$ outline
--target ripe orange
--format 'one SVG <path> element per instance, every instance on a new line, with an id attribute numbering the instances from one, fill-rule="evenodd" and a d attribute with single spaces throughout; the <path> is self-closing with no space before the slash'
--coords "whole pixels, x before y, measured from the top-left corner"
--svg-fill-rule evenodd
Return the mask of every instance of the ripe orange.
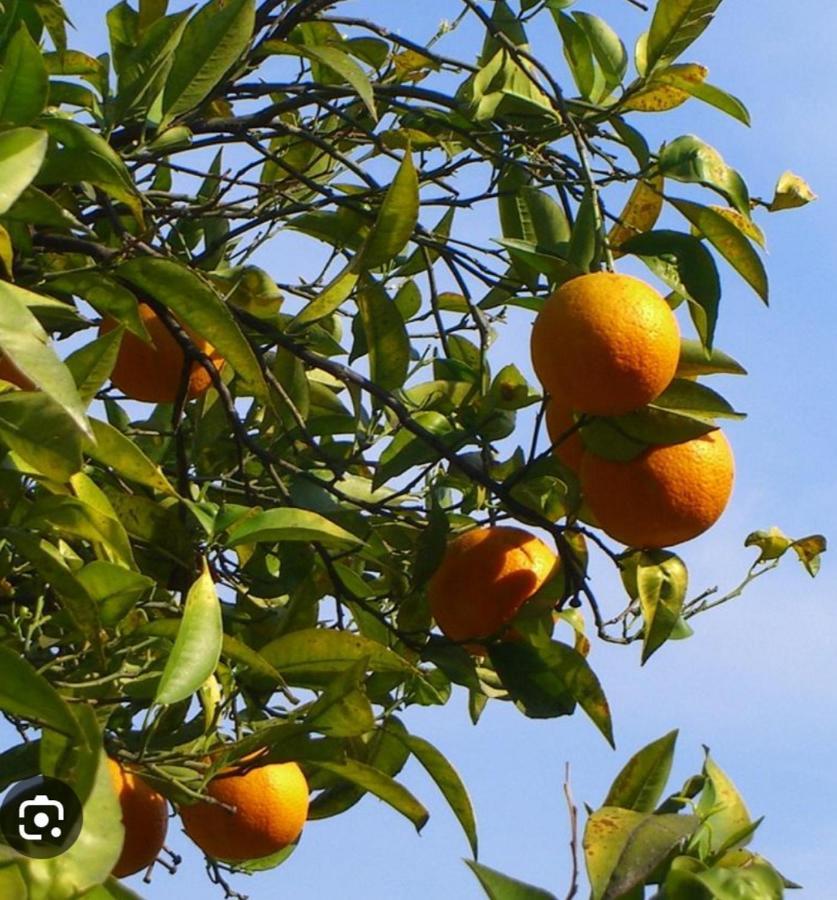
<path id="1" fill-rule="evenodd" d="M 537 592 L 551 574 L 558 561 L 556 554 L 538 538 L 520 528 L 503 526 L 487 526 L 473 529 L 458 536 L 450 542 L 441 563 L 428 584 L 428 595 L 431 611 L 441 631 L 452 641 L 462 642 L 488 638 L 498 634 L 525 602 Z M 470 652 L 481 654 L 484 649 L 474 644 L 465 646 Z"/>
<path id="2" fill-rule="evenodd" d="M 117 360 L 111 375 L 112 383 L 128 397 L 135 400 L 154 403 L 173 403 L 177 399 L 184 363 L 184 353 L 180 346 L 162 321 L 148 304 L 139 303 L 139 314 L 154 344 L 147 344 L 135 335 L 127 331 L 123 334 Z M 204 368 L 195 362 L 192 366 L 189 379 L 188 397 L 193 398 L 201 396 L 211 386 L 211 378 Z M 219 371 L 225 362 L 209 343 L 193 334 L 186 329 L 198 349 L 208 356 Z M 117 327 L 117 321 L 106 317 L 100 325 L 99 334 L 105 334 Z"/>
<path id="3" fill-rule="evenodd" d="M 125 833 L 122 852 L 112 872 L 115 877 L 122 878 L 147 868 L 156 858 L 162 849 L 168 825 L 168 810 L 165 798 L 153 789 L 141 778 L 112 759 L 107 759 L 107 765 L 120 802 Z"/>
<path id="4" fill-rule="evenodd" d="M 613 538 L 631 547 L 660 548 L 690 540 L 710 528 L 721 516 L 731 495 L 734 476 L 734 460 L 729 442 L 719 429 L 698 438 L 674 445 L 652 447 L 628 462 L 610 461 L 588 452 L 584 454 L 581 469 L 582 492 L 602 529 Z"/>
<path id="5" fill-rule="evenodd" d="M 0 379 L 7 381 L 15 385 L 22 390 L 30 391 L 36 389 L 34 383 L 25 375 L 4 355 L 0 355 Z"/>
<path id="6" fill-rule="evenodd" d="M 235 809 L 233 813 L 222 806 L 204 801 L 179 808 L 187 835 L 209 856 L 227 861 L 243 861 L 272 855 L 297 840 L 302 831 L 308 814 L 309 792 L 307 781 L 298 765 L 292 762 L 247 768 L 240 764 L 215 776 L 207 786 L 207 794 L 217 801 Z"/>
<path id="7" fill-rule="evenodd" d="M 552 398 L 547 405 L 545 419 L 548 434 L 551 443 L 557 441 L 576 424 L 572 411 Z M 560 461 L 576 474 L 580 471 L 582 457 L 585 452 L 585 447 L 577 429 L 552 449 Z"/>
<path id="8" fill-rule="evenodd" d="M 531 338 L 533 367 L 545 389 L 572 409 L 598 415 L 620 415 L 647 404 L 662 393 L 674 377 L 680 354 L 680 333 L 674 314 L 662 296 L 648 284 L 631 276 L 606 272 L 600 272 L 577 277 L 565 283 L 548 299 L 536 318 Z"/>

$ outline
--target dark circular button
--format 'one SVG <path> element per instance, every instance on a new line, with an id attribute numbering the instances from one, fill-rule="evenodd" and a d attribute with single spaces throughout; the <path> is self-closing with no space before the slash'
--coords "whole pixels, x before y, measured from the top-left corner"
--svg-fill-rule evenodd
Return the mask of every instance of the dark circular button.
<path id="1" fill-rule="evenodd" d="M 38 776 L 17 783 L 10 788 L 0 807 L 0 831 L 8 844 L 22 854 L 31 858 L 44 859 L 53 858 L 68 850 L 78 837 L 82 826 L 82 805 L 74 791 L 66 783 L 44 776 Z"/>

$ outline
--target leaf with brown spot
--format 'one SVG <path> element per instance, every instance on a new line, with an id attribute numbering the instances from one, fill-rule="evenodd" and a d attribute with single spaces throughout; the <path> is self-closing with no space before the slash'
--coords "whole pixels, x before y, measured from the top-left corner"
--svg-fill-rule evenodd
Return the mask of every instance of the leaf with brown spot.
<path id="1" fill-rule="evenodd" d="M 659 174 L 637 182 L 617 222 L 608 234 L 608 242 L 613 249 L 614 259 L 625 255 L 618 248 L 629 239 L 652 229 L 658 220 L 663 204 L 664 177 Z"/>

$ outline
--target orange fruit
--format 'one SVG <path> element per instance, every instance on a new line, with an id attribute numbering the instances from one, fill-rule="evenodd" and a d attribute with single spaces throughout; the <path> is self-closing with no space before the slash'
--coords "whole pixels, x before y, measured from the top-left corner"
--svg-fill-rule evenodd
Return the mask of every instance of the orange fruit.
<path id="1" fill-rule="evenodd" d="M 271 855 L 295 842 L 301 833 L 308 815 L 309 789 L 304 774 L 295 762 L 250 767 L 238 765 L 217 775 L 207 785 L 207 793 L 215 800 L 235 809 L 233 813 L 223 806 L 205 801 L 179 808 L 187 835 L 210 857 L 231 861 L 256 859 Z"/>
<path id="2" fill-rule="evenodd" d="M 135 335 L 127 331 L 123 334 L 115 366 L 111 375 L 111 382 L 128 397 L 135 400 L 154 403 L 173 403 L 177 400 L 184 364 L 184 353 L 172 334 L 150 306 L 144 303 L 139 303 L 139 313 L 153 344 L 146 343 Z M 189 398 L 196 398 L 205 393 L 211 385 L 211 378 L 203 367 L 194 361 L 190 372 L 188 394 Z M 209 343 L 186 329 L 197 348 L 211 359 L 216 369 L 220 370 L 225 362 Z M 110 332 L 119 324 L 109 317 L 102 320 L 99 331 L 100 335 Z"/>
<path id="3" fill-rule="evenodd" d="M 551 399 L 546 408 L 545 420 L 548 434 L 551 443 L 555 442 L 574 426 L 575 420 L 570 409 Z M 575 473 L 579 472 L 585 448 L 577 429 L 553 448 L 553 452 L 562 463 Z"/>
<path id="4" fill-rule="evenodd" d="M 531 337 L 532 360 L 536 374 L 547 391 L 573 410 L 604 416 L 621 415 L 645 405 L 661 394 L 673 379 L 680 355 L 680 333 L 674 314 L 662 296 L 646 282 L 630 276 L 605 271 L 577 277 L 563 284 L 546 302 L 536 318 Z"/>
<path id="5" fill-rule="evenodd" d="M 147 868 L 156 858 L 162 849 L 168 826 L 168 810 L 165 798 L 153 789 L 141 778 L 109 757 L 107 764 L 122 810 L 122 819 L 125 830 L 122 852 L 113 870 L 113 875 L 119 879 Z"/>
<path id="6" fill-rule="evenodd" d="M 0 354 L 0 379 L 11 383 L 23 390 L 29 391 L 37 389 L 34 383 L 15 366 L 8 357 Z"/>
<path id="7" fill-rule="evenodd" d="M 526 601 L 535 594 L 546 581 L 558 562 L 556 554 L 539 539 L 523 529 L 505 526 L 486 526 L 476 528 L 457 536 L 449 543 L 441 563 L 428 584 L 428 597 L 432 614 L 441 631 L 452 641 L 463 642 L 488 638 L 498 634 L 511 620 Z M 480 654 L 485 651 L 478 645 L 469 644 L 465 647 L 472 653 Z"/>
<path id="8" fill-rule="evenodd" d="M 673 445 L 652 447 L 630 461 L 622 462 L 608 460 L 588 452 L 584 454 L 581 467 L 581 484 L 583 495 L 602 529 L 613 538 L 631 547 L 644 548 L 661 548 L 690 540 L 710 528 L 721 516 L 731 496 L 734 477 L 734 458 L 728 441 L 720 429 L 694 439 Z"/>

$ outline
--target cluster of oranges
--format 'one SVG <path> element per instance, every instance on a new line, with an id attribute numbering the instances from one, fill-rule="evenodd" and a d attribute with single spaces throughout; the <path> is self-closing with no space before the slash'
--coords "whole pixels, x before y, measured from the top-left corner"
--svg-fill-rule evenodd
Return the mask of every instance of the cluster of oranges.
<path id="1" fill-rule="evenodd" d="M 207 784 L 206 792 L 210 799 L 179 808 L 186 833 L 208 856 L 230 862 L 239 862 L 273 855 L 296 841 L 300 836 L 308 814 L 309 793 L 307 781 L 297 763 L 257 764 L 247 758 L 233 767 L 220 773 Z M 113 870 L 115 876 L 121 878 L 146 869 L 159 855 L 166 836 L 168 817 L 168 801 L 136 773 L 112 759 L 108 759 L 108 769 L 119 800 L 125 832 L 121 854 Z"/>
<path id="2" fill-rule="evenodd" d="M 531 341 L 533 367 L 549 397 L 545 420 L 555 454 L 578 478 L 586 508 L 602 531 L 629 547 L 648 549 L 666 547 L 694 538 L 713 525 L 725 509 L 732 491 L 734 467 L 732 450 L 720 429 L 680 443 L 651 446 L 629 461 L 616 461 L 596 454 L 585 446 L 579 425 L 593 417 L 611 417 L 629 414 L 653 402 L 670 386 L 678 367 L 681 343 L 678 323 L 666 300 L 647 283 L 627 275 L 599 271 L 567 281 L 546 301 L 535 321 Z M 539 539 L 518 528 L 487 526 L 454 537 L 428 587 L 429 604 L 436 623 L 447 637 L 478 653 L 484 649 L 473 641 L 501 635 L 526 601 L 536 594 L 560 563 L 554 553 Z"/>

